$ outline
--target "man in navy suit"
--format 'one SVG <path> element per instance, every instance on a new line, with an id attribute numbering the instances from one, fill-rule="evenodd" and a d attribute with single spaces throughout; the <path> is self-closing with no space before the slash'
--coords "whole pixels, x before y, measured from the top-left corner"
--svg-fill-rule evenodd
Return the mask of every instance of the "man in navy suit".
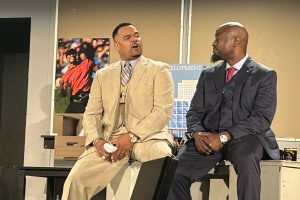
<path id="1" fill-rule="evenodd" d="M 186 200 L 191 199 L 190 190 L 191 184 L 204 176 L 222 159 L 227 159 L 232 163 L 238 176 L 237 184 L 238 200 L 256 200 L 260 199 L 261 180 L 260 179 L 260 159 L 279 159 L 279 149 L 273 132 L 270 128 L 276 109 L 276 72 L 268 67 L 256 62 L 247 55 L 248 33 L 244 26 L 237 22 L 228 22 L 217 28 L 215 35 L 215 40 L 212 45 L 213 49 L 212 61 L 223 60 L 222 62 L 206 69 L 202 72 L 198 82 L 196 91 L 192 100 L 190 108 L 187 114 L 187 121 L 188 131 L 190 138 L 181 149 L 178 155 L 179 162 L 168 199 L 171 200 Z"/>

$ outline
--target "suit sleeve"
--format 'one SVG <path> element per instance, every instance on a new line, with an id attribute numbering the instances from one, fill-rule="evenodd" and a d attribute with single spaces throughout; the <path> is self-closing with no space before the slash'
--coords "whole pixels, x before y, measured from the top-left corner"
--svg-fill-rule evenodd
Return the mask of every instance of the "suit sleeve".
<path id="1" fill-rule="evenodd" d="M 196 131 L 203 131 L 205 130 L 203 125 L 202 122 L 205 114 L 204 97 L 204 73 L 206 72 L 202 72 L 199 79 L 196 87 L 196 91 L 192 99 L 191 104 L 186 116 L 187 124 L 187 131 L 190 133 L 192 133 Z"/>
<path id="2" fill-rule="evenodd" d="M 159 68 L 159 70 L 155 73 L 154 78 L 153 95 L 154 93 L 153 102 L 153 107 L 151 113 L 141 120 L 138 124 L 133 127 L 130 131 L 135 134 L 139 137 L 141 141 L 149 136 L 159 132 L 163 130 L 166 126 L 171 118 L 172 114 L 173 103 L 174 97 L 174 85 L 169 65 L 165 64 Z"/>
<path id="3" fill-rule="evenodd" d="M 102 97 L 101 84 L 102 80 L 101 73 L 100 71 L 97 71 L 96 76 L 93 80 L 90 93 L 89 96 L 89 100 L 84 113 L 83 118 L 83 127 L 85 132 L 86 138 L 86 146 L 90 145 L 93 141 L 94 139 L 99 138 L 104 138 L 101 127 L 102 127 L 102 116 L 103 112 Z"/>
<path id="4" fill-rule="evenodd" d="M 233 138 L 239 138 L 246 135 L 254 134 L 258 134 L 266 131 L 270 129 L 271 123 L 275 114 L 276 107 L 277 101 L 277 94 L 276 90 L 277 78 L 275 70 L 266 72 L 258 86 L 252 109 L 249 116 L 243 120 L 240 121 L 231 128 L 229 130 L 233 136 Z"/>

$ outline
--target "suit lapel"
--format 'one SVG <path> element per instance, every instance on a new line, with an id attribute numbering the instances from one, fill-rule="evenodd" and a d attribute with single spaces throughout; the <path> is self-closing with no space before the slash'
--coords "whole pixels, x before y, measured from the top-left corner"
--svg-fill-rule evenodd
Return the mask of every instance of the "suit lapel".
<path id="1" fill-rule="evenodd" d="M 243 86 L 244 83 L 247 79 L 252 70 L 253 66 L 252 63 L 252 59 L 249 57 L 245 62 L 242 67 L 237 73 L 234 78 L 235 78 L 233 81 L 235 85 L 234 89 L 233 100 L 233 121 L 235 121 L 234 116 L 235 116 L 234 112 L 235 113 L 238 106 L 240 96 Z"/>
<path id="2" fill-rule="evenodd" d="M 129 95 L 127 99 L 126 97 L 127 105 L 130 102 L 133 95 L 137 86 L 138 86 L 141 79 L 146 71 L 147 67 L 147 59 L 145 57 L 141 56 L 140 60 L 136 65 L 130 81 L 128 85 L 128 87 Z"/>
<path id="3" fill-rule="evenodd" d="M 114 66 L 111 66 L 108 74 L 107 75 L 106 80 L 110 80 L 109 81 L 111 87 L 111 90 L 113 93 L 115 97 L 114 99 L 119 100 L 120 90 L 120 80 L 121 66 L 120 62 L 117 62 L 112 65 Z"/>
<path id="4" fill-rule="evenodd" d="M 217 101 L 215 106 L 213 110 L 212 111 L 208 113 L 206 118 L 208 121 L 214 117 L 218 110 L 222 99 L 222 94 L 225 82 L 225 70 L 226 66 L 225 62 L 223 62 L 221 63 L 215 67 L 214 75 L 213 75 L 215 87 L 218 95 L 218 101 Z"/>
<path id="5" fill-rule="evenodd" d="M 107 138 L 109 138 L 111 133 L 114 132 L 118 123 L 119 116 L 118 114 L 120 94 L 120 80 L 121 66 L 120 62 L 115 62 L 117 63 L 113 63 L 109 68 L 105 78 L 106 82 L 102 83 L 105 84 L 109 84 L 111 89 L 106 91 L 107 93 L 111 93 L 113 95 L 108 95 L 113 97 L 112 100 L 115 103 L 110 103 L 111 107 L 108 108 L 108 109 L 113 112 L 109 112 L 111 113 L 110 119 L 112 124 L 111 129 L 112 130 L 108 130 L 107 135 L 108 133 Z M 102 95 L 106 95 L 108 94 L 104 94 Z"/>
<path id="6" fill-rule="evenodd" d="M 221 65 L 220 66 L 216 68 L 214 75 L 214 79 L 216 90 L 221 93 L 223 89 L 225 83 L 225 79 L 226 75 L 225 76 L 226 63 L 224 62 L 219 64 Z"/>

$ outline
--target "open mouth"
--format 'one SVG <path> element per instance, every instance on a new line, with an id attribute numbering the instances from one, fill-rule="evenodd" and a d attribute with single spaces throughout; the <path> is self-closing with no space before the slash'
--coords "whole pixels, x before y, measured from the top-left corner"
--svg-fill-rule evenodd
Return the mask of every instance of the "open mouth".
<path id="1" fill-rule="evenodd" d="M 136 44 L 137 45 L 134 45 L 131 47 L 135 49 L 140 47 L 140 46 Z"/>

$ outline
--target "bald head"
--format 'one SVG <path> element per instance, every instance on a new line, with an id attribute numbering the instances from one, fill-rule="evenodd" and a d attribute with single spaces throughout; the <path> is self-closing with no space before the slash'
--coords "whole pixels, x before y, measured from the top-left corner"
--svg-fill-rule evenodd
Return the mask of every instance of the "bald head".
<path id="1" fill-rule="evenodd" d="M 237 22 L 228 22 L 219 26 L 217 32 L 219 29 L 219 31 L 224 33 L 229 37 L 234 38 L 236 41 L 236 45 L 239 46 L 240 50 L 244 52 L 246 55 L 248 40 L 248 33 L 244 26 L 241 23 Z"/>
<path id="2" fill-rule="evenodd" d="M 247 31 L 242 24 L 241 24 L 237 22 L 228 22 L 224 24 L 223 24 L 217 28 L 215 35 L 215 39 L 212 45 L 213 47 L 213 54 L 210 61 L 214 62 L 220 60 L 224 60 L 229 63 L 230 63 L 231 66 L 246 56 L 248 40 L 248 35 Z"/>

